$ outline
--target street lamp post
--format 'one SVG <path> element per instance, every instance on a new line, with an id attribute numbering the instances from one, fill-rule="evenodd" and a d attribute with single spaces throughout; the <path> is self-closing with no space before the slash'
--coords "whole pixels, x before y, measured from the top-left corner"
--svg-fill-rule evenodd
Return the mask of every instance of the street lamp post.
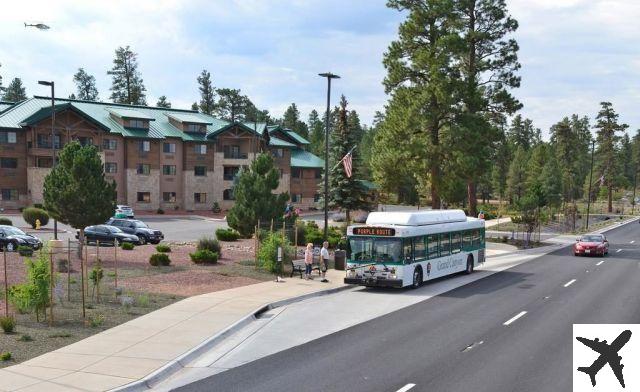
<path id="1" fill-rule="evenodd" d="M 53 81 L 38 81 L 38 84 L 51 87 L 51 137 L 52 159 L 52 171 L 55 164 L 56 159 L 55 152 L 55 85 Z M 58 238 L 57 221 L 54 217 L 54 239 L 57 240 Z"/>
<path id="2" fill-rule="evenodd" d="M 586 223 L 586 230 L 588 230 L 589 223 L 590 205 L 591 201 L 592 179 L 593 168 L 594 160 L 594 156 L 595 140 L 592 140 L 591 162 L 590 171 L 589 183 L 588 196 L 587 214 Z"/>
<path id="3" fill-rule="evenodd" d="M 317 74 L 320 76 L 327 78 L 327 102 L 325 122 L 325 166 L 324 189 L 324 240 L 328 241 L 328 184 L 329 172 L 328 168 L 329 154 L 328 155 L 329 147 L 329 128 L 330 106 L 331 82 L 332 79 L 338 79 L 341 77 L 330 72 Z"/>

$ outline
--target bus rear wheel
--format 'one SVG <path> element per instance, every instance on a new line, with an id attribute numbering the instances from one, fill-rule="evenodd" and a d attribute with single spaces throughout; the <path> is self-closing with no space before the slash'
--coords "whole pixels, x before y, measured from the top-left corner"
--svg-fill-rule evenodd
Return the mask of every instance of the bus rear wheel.
<path id="1" fill-rule="evenodd" d="M 413 281 L 411 287 L 412 289 L 416 289 L 420 287 L 422 285 L 423 279 L 422 270 L 419 266 L 414 269 L 413 276 Z"/>
<path id="2" fill-rule="evenodd" d="M 469 255 L 467 259 L 467 264 L 465 272 L 466 274 L 470 274 L 473 273 L 474 267 L 474 260 L 472 255 Z"/>

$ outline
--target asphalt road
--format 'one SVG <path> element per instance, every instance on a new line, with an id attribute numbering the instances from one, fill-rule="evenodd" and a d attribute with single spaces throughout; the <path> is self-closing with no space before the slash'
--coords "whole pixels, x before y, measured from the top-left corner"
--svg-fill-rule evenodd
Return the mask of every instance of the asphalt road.
<path id="1" fill-rule="evenodd" d="M 612 249 L 608 257 L 575 258 L 568 247 L 466 285 L 417 304 L 310 342 L 226 371 L 178 389 L 182 391 L 397 391 L 409 384 L 416 384 L 410 391 L 569 391 L 572 385 L 572 324 L 577 323 L 640 323 L 640 225 L 633 223 L 607 233 Z"/>

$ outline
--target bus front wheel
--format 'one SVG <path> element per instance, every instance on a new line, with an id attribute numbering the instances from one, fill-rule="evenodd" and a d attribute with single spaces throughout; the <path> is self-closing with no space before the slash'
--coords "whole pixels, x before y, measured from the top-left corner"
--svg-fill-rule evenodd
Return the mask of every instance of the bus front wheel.
<path id="1" fill-rule="evenodd" d="M 469 255 L 467 259 L 467 264 L 465 272 L 466 274 L 470 274 L 473 273 L 474 267 L 474 260 L 472 255 Z"/>
<path id="2" fill-rule="evenodd" d="M 422 270 L 420 267 L 418 267 L 414 269 L 413 276 L 413 281 L 411 287 L 413 289 L 415 289 L 421 286 L 422 284 L 423 279 Z"/>

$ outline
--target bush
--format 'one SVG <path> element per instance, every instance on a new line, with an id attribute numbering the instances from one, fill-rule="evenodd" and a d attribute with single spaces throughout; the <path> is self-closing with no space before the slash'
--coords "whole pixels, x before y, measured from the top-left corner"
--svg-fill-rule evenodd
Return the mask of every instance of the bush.
<path id="1" fill-rule="evenodd" d="M 13 226 L 13 225 L 12 221 L 8 218 L 4 217 L 0 217 L 0 225 L 4 225 Z"/>
<path id="2" fill-rule="evenodd" d="M 14 317 L 12 316 L 3 316 L 1 317 L 0 318 L 0 326 L 4 332 L 6 334 L 10 334 L 14 332 L 15 331 L 16 321 Z"/>
<path id="3" fill-rule="evenodd" d="M 31 336 L 27 334 L 23 334 L 16 340 L 23 342 L 29 342 L 34 340 Z"/>
<path id="4" fill-rule="evenodd" d="M 156 212 L 158 213 L 156 214 L 164 214 L 165 212 L 162 208 L 158 208 Z"/>
<path id="5" fill-rule="evenodd" d="M 171 248 L 169 245 L 165 244 L 158 244 L 156 247 L 157 252 L 163 253 L 167 253 L 171 252 Z"/>
<path id="6" fill-rule="evenodd" d="M 43 209 L 32 207 L 24 209 L 22 213 L 23 219 L 35 229 L 36 227 L 36 220 L 40 220 L 40 226 L 46 226 L 49 220 L 49 216 L 47 212 Z"/>
<path id="7" fill-rule="evenodd" d="M 214 252 L 221 256 L 221 248 L 220 244 L 218 240 L 211 237 L 202 237 L 202 238 L 198 240 L 197 246 L 197 250 L 208 250 L 212 252 Z"/>
<path id="8" fill-rule="evenodd" d="M 270 271 L 272 273 L 282 273 L 284 264 L 289 263 L 293 258 L 295 254 L 295 250 L 288 241 L 284 241 L 280 233 L 275 232 L 269 234 L 261 243 L 258 258 L 260 266 L 266 270 Z M 278 262 L 277 258 L 278 252 L 278 247 L 283 247 L 283 257 L 282 262 Z"/>
<path id="9" fill-rule="evenodd" d="M 44 208 L 43 204 L 39 203 L 34 203 L 33 206 L 34 208 L 43 209 L 44 209 Z"/>
<path id="10" fill-rule="evenodd" d="M 121 244 L 121 248 L 124 250 L 133 250 L 134 248 L 134 243 L 124 242 Z"/>
<path id="11" fill-rule="evenodd" d="M 105 316 L 102 314 L 96 314 L 98 315 L 89 318 L 89 323 L 91 327 L 96 328 L 102 326 L 105 320 Z"/>
<path id="12" fill-rule="evenodd" d="M 38 321 L 40 312 L 44 313 L 49 303 L 49 287 L 51 276 L 49 269 L 49 260 L 46 247 L 43 250 L 39 252 L 38 257 L 34 260 L 27 258 L 25 262 L 27 269 L 27 279 L 26 283 L 14 286 L 10 289 L 9 299 L 17 310 L 22 313 L 35 310 Z"/>
<path id="13" fill-rule="evenodd" d="M 171 261 L 169 257 L 166 253 L 156 253 L 152 255 L 151 254 L 149 261 L 149 263 L 153 266 L 166 266 L 170 265 Z"/>
<path id="14" fill-rule="evenodd" d="M 66 273 L 69 272 L 69 261 L 65 259 L 59 259 L 57 262 L 57 271 L 62 273 Z"/>
<path id="15" fill-rule="evenodd" d="M 12 356 L 11 352 L 4 352 L 0 354 L 0 360 L 5 361 L 9 361 L 12 357 Z"/>
<path id="16" fill-rule="evenodd" d="M 150 298 L 148 294 L 141 294 L 136 298 L 135 302 L 138 307 L 147 308 L 149 307 L 150 303 Z"/>
<path id="17" fill-rule="evenodd" d="M 232 229 L 227 229 L 219 228 L 221 229 L 217 229 L 215 233 L 218 240 L 221 241 L 236 241 L 240 238 L 240 234 L 236 231 Z"/>
<path id="18" fill-rule="evenodd" d="M 205 263 L 208 264 L 212 264 L 217 263 L 219 256 L 218 252 L 214 252 L 207 249 L 201 249 L 189 254 L 192 261 L 197 264 L 201 264 Z"/>
<path id="19" fill-rule="evenodd" d="M 220 213 L 221 211 L 221 209 L 218 202 L 216 201 L 215 201 L 212 206 L 212 212 L 215 213 Z"/>
<path id="20" fill-rule="evenodd" d="M 32 256 L 33 254 L 33 249 L 28 246 L 24 245 L 19 245 L 17 249 L 18 253 L 22 256 Z"/>

